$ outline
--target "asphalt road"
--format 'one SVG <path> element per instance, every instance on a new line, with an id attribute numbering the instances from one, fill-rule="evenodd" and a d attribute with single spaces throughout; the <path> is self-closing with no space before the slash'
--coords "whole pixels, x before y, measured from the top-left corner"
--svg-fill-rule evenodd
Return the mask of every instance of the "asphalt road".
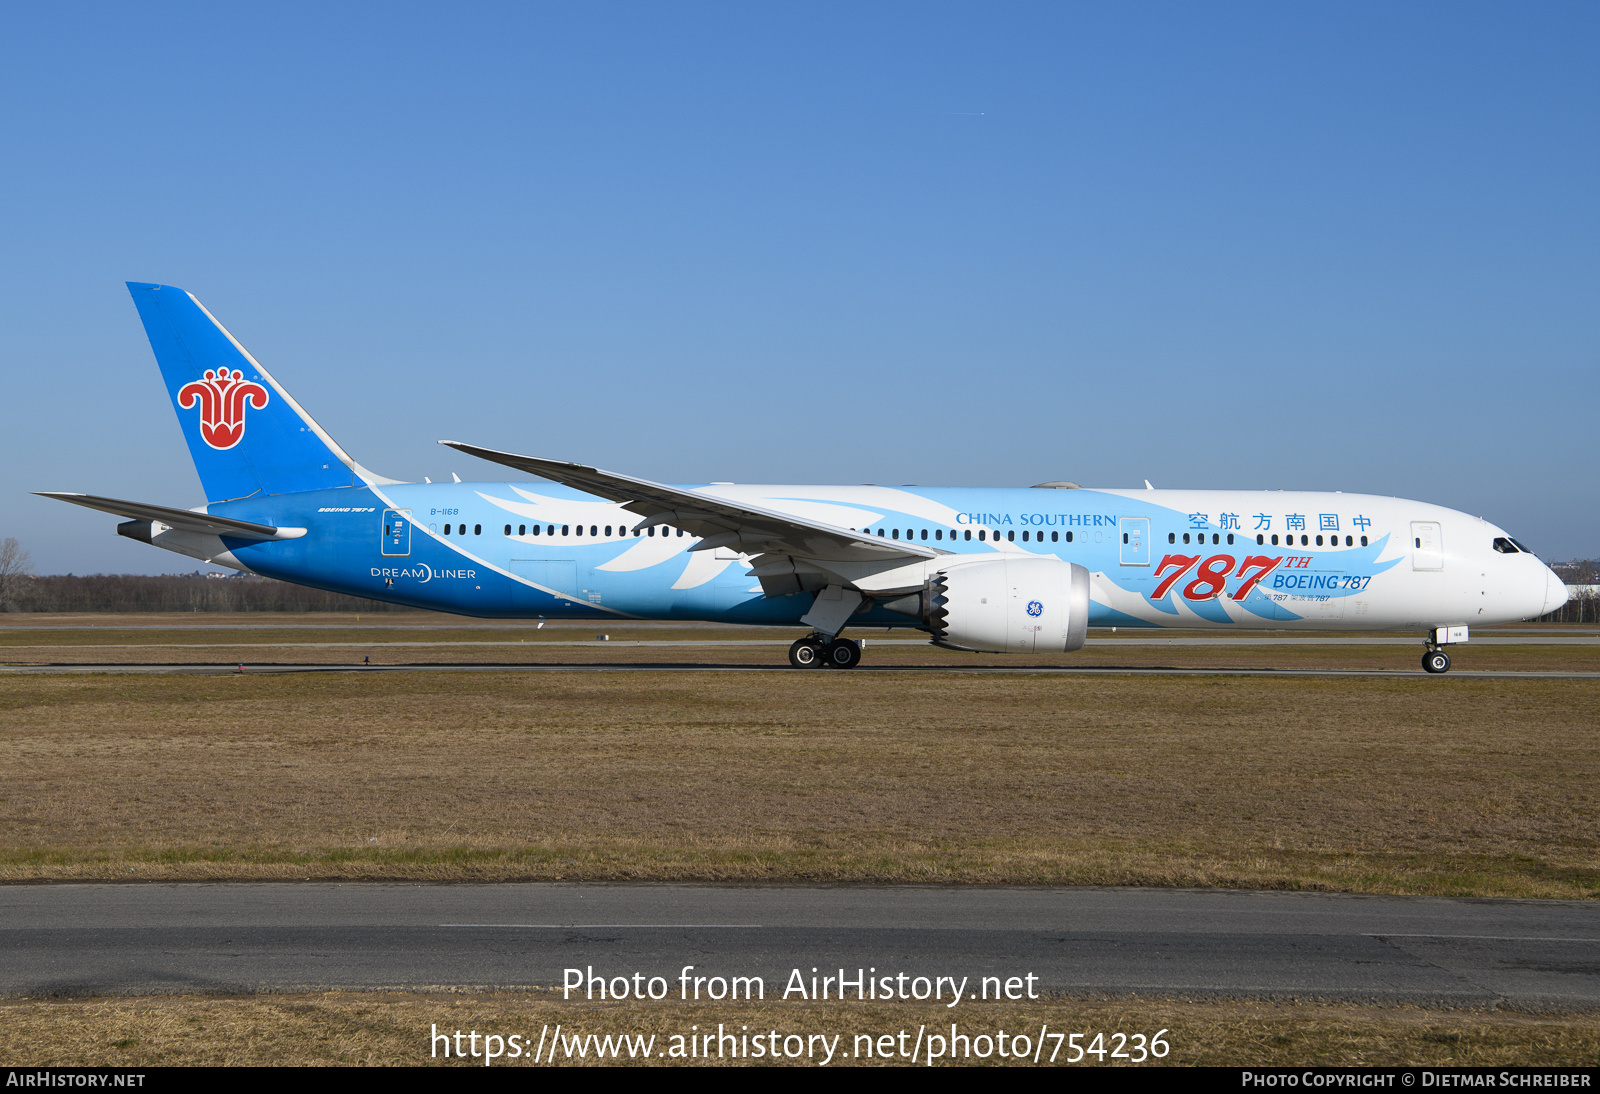
<path id="1" fill-rule="evenodd" d="M 0 994 L 14 996 L 455 987 L 559 987 L 568 968 L 613 977 L 658 976 L 677 993 L 684 965 L 693 977 L 761 976 L 769 999 L 779 996 L 796 968 L 804 979 L 868 968 L 872 977 L 953 977 L 976 993 L 987 976 L 1044 994 L 1333 999 L 1566 1010 L 1600 1007 L 1600 902 L 1468 900 L 1212 890 L 802 887 L 535 884 L 531 885 L 303 884 L 14 885 L 0 888 Z"/>

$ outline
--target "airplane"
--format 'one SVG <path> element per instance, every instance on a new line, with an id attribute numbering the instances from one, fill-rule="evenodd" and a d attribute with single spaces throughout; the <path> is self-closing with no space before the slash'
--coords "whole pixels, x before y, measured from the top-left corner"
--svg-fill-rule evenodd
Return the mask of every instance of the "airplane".
<path id="1" fill-rule="evenodd" d="M 1469 640 L 1469 627 L 1539 617 L 1567 601 L 1567 587 L 1528 547 L 1483 518 L 1419 501 L 1349 493 L 1154 489 L 1089 489 L 1062 480 L 1024 489 L 660 483 L 588 466 L 446 440 L 438 443 L 540 480 L 416 483 L 379 476 L 355 461 L 190 293 L 173 286 L 129 282 L 132 294 L 209 502 L 183 509 L 75 493 L 40 494 L 123 517 L 118 534 L 212 564 L 372 600 L 484 618 L 701 621 L 810 629 L 788 651 L 792 666 L 852 668 L 861 661 L 861 643 L 842 634 L 848 628 L 902 628 L 925 633 L 938 648 L 989 653 L 1065 653 L 1083 648 L 1089 627 L 1237 630 L 1423 632 L 1425 671 L 1449 671 L 1448 646 Z"/>

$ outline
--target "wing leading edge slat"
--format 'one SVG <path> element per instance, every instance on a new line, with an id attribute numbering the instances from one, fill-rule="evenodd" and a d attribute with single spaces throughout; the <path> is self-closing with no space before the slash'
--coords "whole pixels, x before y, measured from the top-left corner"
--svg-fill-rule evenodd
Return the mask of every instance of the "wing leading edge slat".
<path id="1" fill-rule="evenodd" d="M 453 441 L 438 442 L 459 451 L 619 503 L 645 519 L 640 524 L 672 524 L 706 540 L 716 539 L 713 546 L 727 546 L 747 555 L 785 556 L 797 559 L 899 566 L 914 560 L 937 558 L 943 553 L 905 541 L 886 541 L 860 532 L 706 494 L 610 472 L 585 465 L 502 452 Z"/>

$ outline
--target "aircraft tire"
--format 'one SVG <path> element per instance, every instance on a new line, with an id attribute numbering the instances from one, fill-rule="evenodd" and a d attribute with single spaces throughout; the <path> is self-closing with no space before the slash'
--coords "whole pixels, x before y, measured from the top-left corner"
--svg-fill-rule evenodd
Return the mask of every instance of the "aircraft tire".
<path id="1" fill-rule="evenodd" d="M 822 647 L 811 639 L 807 638 L 798 640 L 790 646 L 789 659 L 792 666 L 798 668 L 812 668 L 821 667 L 825 664 Z"/>
<path id="2" fill-rule="evenodd" d="M 1426 672 L 1433 674 L 1441 674 L 1448 671 L 1451 664 L 1450 657 L 1443 650 L 1430 650 L 1424 654 L 1422 665 Z"/>
<path id="3" fill-rule="evenodd" d="M 829 667 L 845 669 L 856 667 L 862 658 L 859 644 L 851 640 L 837 639 L 827 647 L 825 652 L 826 662 Z"/>

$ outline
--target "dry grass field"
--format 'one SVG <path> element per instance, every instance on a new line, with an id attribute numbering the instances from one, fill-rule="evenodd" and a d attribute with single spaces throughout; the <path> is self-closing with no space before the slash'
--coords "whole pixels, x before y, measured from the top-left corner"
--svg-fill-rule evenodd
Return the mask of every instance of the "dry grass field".
<path id="1" fill-rule="evenodd" d="M 1592 1067 L 1600 1052 L 1600 1015 L 1562 1016 L 1307 1004 L 1146 1000 L 1119 1002 L 1056 1001 L 1027 1005 L 975 1004 L 954 1018 L 940 1006 L 776 1003 L 720 1006 L 623 1003 L 565 1003 L 539 994 L 331 993 L 326 994 L 0 1002 L 0 1066 L 97 1066 L 130 1069 L 156 1065 L 483 1065 L 431 1056 L 431 1030 L 525 1037 L 529 1046 L 522 1058 L 498 1060 L 499 1066 L 528 1066 L 542 1031 L 561 1023 L 564 1037 L 654 1036 L 654 1051 L 671 1052 L 673 1037 L 715 1031 L 719 1022 L 734 1033 L 777 1031 L 780 1045 L 788 1035 L 828 1037 L 836 1050 L 833 1066 L 911 1062 L 897 1058 L 850 1058 L 859 1036 L 907 1033 L 906 1051 L 913 1049 L 919 1026 L 947 1036 L 952 1020 L 964 1036 L 1060 1031 L 1086 1033 L 1079 1043 L 1093 1047 L 1093 1033 L 1105 1033 L 1104 1053 L 1116 1049 L 1111 1033 L 1152 1035 L 1163 1029 L 1168 1055 L 1142 1066 L 1204 1065 L 1481 1066 L 1523 1065 Z M 1064 1066 L 1071 1050 L 1047 1035 L 1039 1061 Z M 1029 1067 L 1030 1060 L 974 1057 L 937 1063 Z M 645 1061 L 598 1060 L 591 1041 L 587 1059 L 557 1057 L 558 1067 Z M 732 1064 L 770 1061 L 652 1059 L 651 1063 Z M 819 1067 L 825 1058 L 821 1042 L 810 1042 L 816 1058 L 779 1061 Z M 1086 1054 L 1081 1066 L 1126 1063 Z"/>
<path id="2" fill-rule="evenodd" d="M 786 646 L 801 633 L 793 629 L 740 628 L 708 624 L 552 623 L 539 630 L 526 623 L 470 621 L 431 613 L 385 613 L 360 617 L 328 613 L 231 615 L 0 615 L 0 665 L 149 664 L 196 665 L 358 665 L 367 657 L 373 665 L 554 664 L 577 665 L 640 664 L 787 667 Z M 977 666 L 1138 668 L 1357 669 L 1416 673 L 1422 652 L 1420 636 L 1382 645 L 1300 644 L 1269 632 L 1255 632 L 1259 644 L 1185 645 L 1186 640 L 1214 641 L 1216 632 L 1159 632 L 1126 630 L 1091 632 L 1091 645 L 1073 654 L 1005 658 L 936 649 L 914 630 L 862 630 L 851 634 L 868 642 L 864 665 L 969 668 Z M 1600 671 L 1600 645 L 1494 644 L 1498 636 L 1596 635 L 1596 627 L 1548 625 L 1536 629 L 1477 629 L 1478 641 L 1452 650 L 1457 670 Z"/>
<path id="3" fill-rule="evenodd" d="M 849 881 L 1247 886 L 1462 895 L 1600 897 L 1600 680 L 1427 678 L 1416 672 L 1417 646 L 1160 646 L 1120 641 L 1040 660 L 976 658 L 868 635 L 868 664 L 923 667 L 920 673 L 447 672 L 207 675 L 0 675 L 0 881 L 331 878 Z M 852 1038 L 950 1022 L 920 1006 L 566 1004 L 548 994 L 425 992 L 0 1001 L 0 1065 L 429 1064 L 429 1027 L 531 1037 L 558 1021 L 569 1034 L 670 1036 L 724 1025 Z M 348 664 L 743 665 L 780 665 L 792 633 L 686 626 L 593 627 L 480 625 L 439 616 L 0 617 L 0 664 Z M 962 1031 L 1168 1032 L 1169 1064 L 1590 1065 L 1600 1056 L 1600 1017 L 1277 1002 L 1061 999 L 963 1008 Z M 988 675 L 959 671 L 980 664 L 1208 668 L 1371 668 L 1395 674 L 1370 678 Z M 1598 670 L 1597 647 L 1477 644 L 1454 651 L 1458 669 Z"/>
<path id="4" fill-rule="evenodd" d="M 422 673 L 397 674 L 0 676 L 0 879 L 404 878 L 415 879 L 720 879 L 1262 886 L 1378 892 L 1590 898 L 1600 894 L 1600 681 L 1439 678 L 1268 678 L 835 673 Z M 555 625 L 538 632 L 439 624 L 378 628 L 340 618 L 341 629 L 134 630 L 121 628 L 0 629 L 0 642 L 56 662 L 68 653 L 39 646 L 108 643 L 136 661 L 181 659 L 151 643 L 188 643 L 195 658 L 226 662 L 213 642 L 508 641 L 485 655 L 483 647 L 322 647 L 322 655 L 349 660 L 466 661 L 774 663 L 783 646 L 626 647 L 618 642 L 556 646 L 593 635 Z M 1041 662 L 1346 667 L 1374 662 L 1412 671 L 1414 646 L 1110 647 Z M 1595 646 L 1480 646 L 1459 653 L 1461 666 L 1596 669 Z M 873 662 L 969 666 L 975 657 L 910 646 L 868 646 Z M 655 639 L 718 640 L 730 631 L 691 627 L 638 630 Z M 255 647 L 251 662 L 311 660 L 316 650 Z"/>

